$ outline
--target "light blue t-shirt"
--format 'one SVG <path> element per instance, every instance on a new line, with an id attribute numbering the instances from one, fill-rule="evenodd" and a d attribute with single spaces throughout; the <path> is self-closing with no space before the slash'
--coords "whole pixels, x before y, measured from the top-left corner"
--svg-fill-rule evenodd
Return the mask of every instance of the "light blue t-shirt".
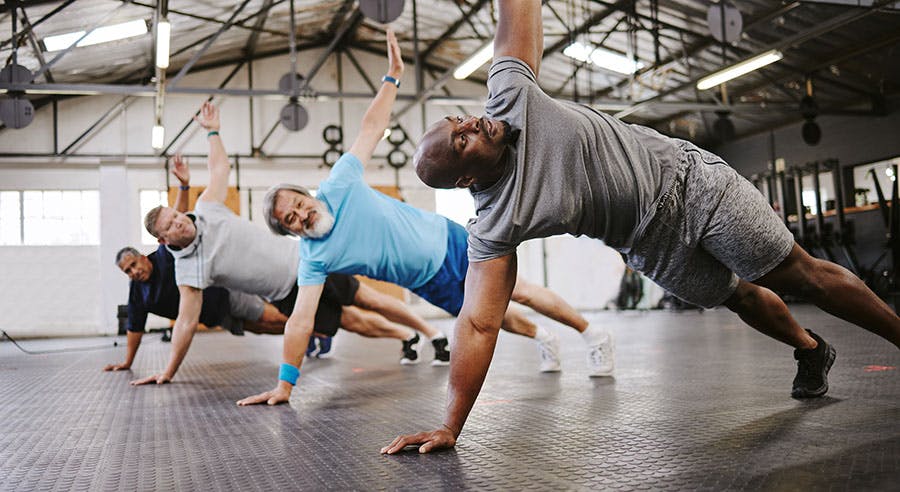
<path id="1" fill-rule="evenodd" d="M 447 251 L 447 219 L 436 214 L 420 210 L 372 189 L 363 180 L 363 164 L 354 156 L 346 152 L 334 165 L 328 178 L 321 183 L 317 198 L 325 202 L 335 218 L 333 229 L 325 237 L 316 239 L 302 238 L 301 243 L 297 285 L 316 285 L 324 283 L 329 273 L 360 274 L 375 279 L 387 281 L 411 289 L 417 288 L 428 282 L 440 269 Z"/>

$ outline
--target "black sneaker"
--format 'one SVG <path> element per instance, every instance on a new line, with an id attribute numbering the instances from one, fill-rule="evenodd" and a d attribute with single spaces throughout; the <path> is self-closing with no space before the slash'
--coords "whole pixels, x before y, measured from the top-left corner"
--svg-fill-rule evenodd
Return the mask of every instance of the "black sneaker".
<path id="1" fill-rule="evenodd" d="M 402 350 L 403 356 L 400 362 L 403 365 L 411 365 L 419 363 L 417 349 L 420 338 L 418 334 L 415 334 L 415 336 L 407 340 L 403 341 L 403 346 Z"/>
<path id="2" fill-rule="evenodd" d="M 432 344 L 434 348 L 434 359 L 432 362 L 432 366 L 447 366 L 450 362 L 450 353 L 448 349 L 449 340 L 445 337 L 432 340 Z"/>
<path id="3" fill-rule="evenodd" d="M 793 383 L 792 398 L 810 398 L 822 396 L 828 391 L 827 375 L 836 357 L 836 352 L 834 348 L 820 337 L 808 329 L 807 332 L 819 343 L 815 349 L 795 349 L 794 357 L 798 362 L 798 371 Z"/>

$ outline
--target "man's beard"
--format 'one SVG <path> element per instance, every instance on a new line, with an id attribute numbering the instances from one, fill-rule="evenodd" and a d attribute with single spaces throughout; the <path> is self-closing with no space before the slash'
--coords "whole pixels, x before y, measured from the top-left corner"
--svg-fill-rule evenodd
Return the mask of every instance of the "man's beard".
<path id="1" fill-rule="evenodd" d="M 302 237 L 313 239 L 321 238 L 330 233 L 335 221 L 334 217 L 328 210 L 327 206 L 322 202 L 317 200 L 315 211 L 316 220 L 311 228 L 304 228 L 301 234 Z"/>
<path id="2" fill-rule="evenodd" d="M 501 120 L 502 126 L 502 143 L 506 145 L 515 145 L 519 137 L 521 130 L 517 129 L 512 129 L 511 125 L 507 122 Z"/>

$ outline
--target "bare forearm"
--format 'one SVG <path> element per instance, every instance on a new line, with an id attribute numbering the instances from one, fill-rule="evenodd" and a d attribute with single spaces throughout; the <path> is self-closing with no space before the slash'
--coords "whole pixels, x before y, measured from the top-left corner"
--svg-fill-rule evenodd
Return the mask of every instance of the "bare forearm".
<path id="1" fill-rule="evenodd" d="M 385 82 L 381 87 L 373 101 L 364 116 L 362 122 L 361 133 L 367 132 L 371 132 L 381 138 L 381 136 L 390 123 L 391 111 L 398 92 L 397 86 L 392 83 Z"/>
<path id="2" fill-rule="evenodd" d="M 221 136 L 217 135 L 212 135 L 208 137 L 209 146 L 208 165 L 208 169 L 211 175 L 223 173 L 227 175 L 230 169 L 230 165 L 228 160 L 226 151 Z"/>
<path id="3" fill-rule="evenodd" d="M 197 321 L 177 321 L 173 329 L 172 342 L 172 350 L 169 362 L 164 374 L 171 379 L 174 376 L 184 359 L 190 347 L 195 332 L 197 327 Z"/>
<path id="4" fill-rule="evenodd" d="M 127 331 L 127 352 L 125 365 L 129 367 L 132 365 L 142 340 L 143 333 L 135 331 Z"/>
<path id="5" fill-rule="evenodd" d="M 485 379 L 493 354 L 496 343 L 499 326 L 495 329 L 483 331 L 477 330 L 461 318 L 457 324 L 457 336 L 451 354 L 451 368 L 448 389 L 448 405 L 444 424 L 458 437 L 475 402 Z"/>

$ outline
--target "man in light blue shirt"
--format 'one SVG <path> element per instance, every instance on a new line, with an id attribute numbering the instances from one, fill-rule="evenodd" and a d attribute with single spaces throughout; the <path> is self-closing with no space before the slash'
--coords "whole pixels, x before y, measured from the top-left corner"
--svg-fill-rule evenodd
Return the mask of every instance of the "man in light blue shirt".
<path id="1" fill-rule="evenodd" d="M 467 234 L 462 227 L 439 215 L 417 209 L 374 190 L 363 179 L 364 169 L 389 122 L 403 67 L 399 49 L 393 33 L 388 31 L 389 72 L 363 119 L 360 134 L 348 152 L 340 158 L 314 198 L 305 188 L 292 185 L 277 185 L 269 190 L 264 201 L 264 215 L 270 228 L 277 234 L 293 234 L 301 237 L 300 258 L 298 266 L 299 298 L 287 324 L 281 377 L 276 389 L 239 401 L 241 405 L 266 402 L 273 404 L 288 401 L 299 371 L 323 283 L 329 273 L 360 274 L 401 285 L 453 315 L 458 315 L 462 304 L 468 260 L 466 256 Z M 612 346 L 609 334 L 592 326 L 561 298 L 547 289 L 518 279 L 513 299 L 583 333 L 592 355 L 592 375 L 612 375 Z M 542 371 L 559 371 L 558 336 L 528 320 L 520 311 L 509 309 L 504 318 L 503 329 L 542 341 Z M 446 346 L 446 339 L 432 341 L 438 349 Z"/>

